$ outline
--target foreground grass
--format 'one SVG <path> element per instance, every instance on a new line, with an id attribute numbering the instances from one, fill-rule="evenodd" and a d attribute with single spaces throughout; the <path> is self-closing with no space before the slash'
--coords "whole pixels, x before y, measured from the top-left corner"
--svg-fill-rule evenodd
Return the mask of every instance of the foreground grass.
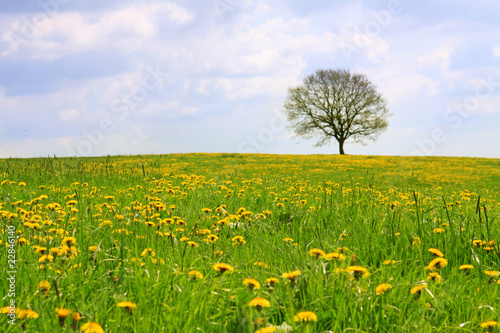
<path id="1" fill-rule="evenodd" d="M 0 316 L 0 324 L 4 332 L 69 332 L 86 329 L 95 322 L 107 332 L 253 332 L 258 330 L 303 332 L 344 331 L 410 332 L 491 331 L 495 328 L 479 326 L 488 321 L 499 321 L 499 265 L 500 161 L 495 159 L 338 156 L 298 156 L 207 154 L 56 159 L 8 159 L 0 162 L 0 211 L 3 236 L 2 245 L 8 245 L 9 230 L 16 229 L 16 307 L 20 310 L 13 326 L 7 316 Z M 3 307 L 12 299 L 7 294 L 10 285 L 6 278 L 0 281 Z M 2 254 L 2 276 L 8 277 L 8 246 Z M 56 308 L 71 311 L 66 319 L 59 317 Z M 28 308 L 36 313 L 23 319 Z M 463 265 L 471 265 L 472 269 L 459 269 Z"/>

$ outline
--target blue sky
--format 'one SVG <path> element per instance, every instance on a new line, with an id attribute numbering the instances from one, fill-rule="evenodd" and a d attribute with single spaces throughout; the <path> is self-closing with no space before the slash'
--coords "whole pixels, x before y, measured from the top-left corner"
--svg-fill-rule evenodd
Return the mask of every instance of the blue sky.
<path id="1" fill-rule="evenodd" d="M 281 111 L 288 87 L 300 84 L 303 77 L 319 69 L 349 68 L 352 72 L 366 74 L 387 100 L 392 114 L 388 129 L 377 142 L 366 145 L 348 144 L 345 148 L 347 154 L 476 156 L 500 158 L 500 3 L 493 1 L 422 1 L 398 0 L 376 1 L 267 1 L 247 0 L 173 1 L 22 0 L 0 2 L 0 157 L 14 157 L 177 153 L 200 152 L 245 152 L 297 154 L 338 153 L 336 142 L 321 148 L 313 147 L 315 141 L 295 138 Z"/>

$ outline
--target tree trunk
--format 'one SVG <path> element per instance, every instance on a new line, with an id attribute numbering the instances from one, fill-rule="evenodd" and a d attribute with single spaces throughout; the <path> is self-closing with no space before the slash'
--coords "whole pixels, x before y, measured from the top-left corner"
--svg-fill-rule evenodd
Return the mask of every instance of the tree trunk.
<path id="1" fill-rule="evenodd" d="M 344 141 L 342 140 L 337 141 L 339 142 L 339 151 L 340 155 L 344 155 L 345 154 L 344 149 Z"/>

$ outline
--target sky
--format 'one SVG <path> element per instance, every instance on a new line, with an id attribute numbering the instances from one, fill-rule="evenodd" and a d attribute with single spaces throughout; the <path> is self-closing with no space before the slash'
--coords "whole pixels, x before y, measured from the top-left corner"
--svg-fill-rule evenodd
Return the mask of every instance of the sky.
<path id="1" fill-rule="evenodd" d="M 320 69 L 348 69 L 352 72 L 366 75 L 386 100 L 391 113 L 388 128 L 377 140 L 366 145 L 346 143 L 346 154 L 500 157 L 500 2 L 491 0 L 468 1 L 412 0 L 357 1 L 239 0 L 107 0 L 20 0 L 14 1 L 0 0 L 0 157 L 87 156 L 208 152 L 293 154 L 338 154 L 336 141 L 324 147 L 314 147 L 315 140 L 296 138 L 282 111 L 288 88 L 300 85 L 304 77 Z"/>

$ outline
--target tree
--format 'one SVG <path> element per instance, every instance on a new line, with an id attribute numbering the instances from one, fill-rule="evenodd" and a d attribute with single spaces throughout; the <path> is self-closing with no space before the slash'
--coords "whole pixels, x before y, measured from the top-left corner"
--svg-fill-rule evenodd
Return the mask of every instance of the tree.
<path id="1" fill-rule="evenodd" d="M 287 98 L 284 104 L 284 111 L 296 135 L 307 139 L 319 136 L 316 146 L 322 146 L 330 142 L 333 138 L 337 140 L 340 154 L 344 154 L 344 143 L 348 140 L 364 144 L 366 140 L 375 141 L 382 132 L 386 130 L 388 123 L 387 119 L 390 115 L 385 100 L 365 75 L 357 74 L 351 74 L 348 70 L 341 69 L 337 70 L 318 70 L 314 73 L 305 77 L 302 85 L 289 88 Z"/>

